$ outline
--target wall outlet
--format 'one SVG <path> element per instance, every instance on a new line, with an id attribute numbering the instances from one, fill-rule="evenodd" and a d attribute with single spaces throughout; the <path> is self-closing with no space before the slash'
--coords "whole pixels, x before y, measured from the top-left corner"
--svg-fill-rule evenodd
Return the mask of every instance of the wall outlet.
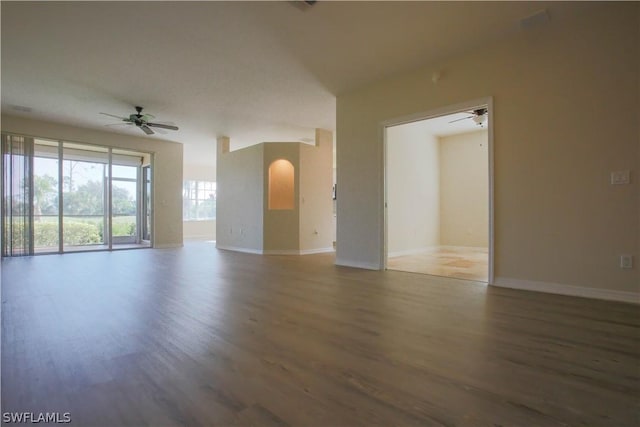
<path id="1" fill-rule="evenodd" d="M 629 254 L 622 254 L 624 255 L 620 255 L 620 268 L 626 269 L 630 269 L 633 268 L 633 256 Z"/>
<path id="2" fill-rule="evenodd" d="M 614 185 L 620 185 L 629 184 L 630 182 L 630 171 L 628 170 L 625 170 L 621 171 L 617 171 L 611 172 L 611 184 Z"/>

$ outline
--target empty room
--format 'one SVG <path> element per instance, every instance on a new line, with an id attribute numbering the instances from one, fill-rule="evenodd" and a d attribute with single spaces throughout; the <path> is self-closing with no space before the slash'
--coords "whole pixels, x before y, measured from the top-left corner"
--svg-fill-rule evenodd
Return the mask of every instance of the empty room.
<path id="1" fill-rule="evenodd" d="M 492 193 L 489 189 L 493 174 L 489 167 L 491 151 L 488 128 L 488 110 L 486 104 L 467 111 L 386 127 L 386 205 L 387 269 L 441 276 L 486 283 L 489 279 L 491 229 L 489 220 Z"/>
<path id="2" fill-rule="evenodd" d="M 1 348 L 1 423 L 88 426 L 636 426 L 640 417 L 640 183 L 640 4 L 636 2 L 360 2 L 301 1 L 221 2 L 53 2 L 1 1 Z M 418 130 L 425 122 L 441 119 L 447 129 Z"/>

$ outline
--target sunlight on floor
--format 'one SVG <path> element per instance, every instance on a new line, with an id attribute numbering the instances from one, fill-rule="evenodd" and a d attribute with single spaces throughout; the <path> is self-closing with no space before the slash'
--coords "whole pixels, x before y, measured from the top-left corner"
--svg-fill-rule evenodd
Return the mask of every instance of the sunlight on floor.
<path id="1" fill-rule="evenodd" d="M 470 280 L 488 282 L 488 248 L 442 246 L 431 250 L 415 254 L 392 257 L 388 258 L 387 268 L 391 270 L 395 270 L 441 276 Z"/>

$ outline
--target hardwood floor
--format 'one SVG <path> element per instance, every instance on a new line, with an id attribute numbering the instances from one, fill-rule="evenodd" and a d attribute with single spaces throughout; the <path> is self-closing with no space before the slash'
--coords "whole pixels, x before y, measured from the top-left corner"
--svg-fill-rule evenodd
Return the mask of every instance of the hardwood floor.
<path id="1" fill-rule="evenodd" d="M 637 426 L 640 419 L 640 323 L 638 306 L 480 286 L 457 280 L 390 271 L 368 271 L 334 266 L 331 254 L 298 257 L 246 255 L 218 250 L 203 241 L 178 249 L 121 251 L 15 258 L 2 260 L 2 412 L 69 412 L 74 426 L 224 426 L 228 425 L 291 426 Z"/>
<path id="2" fill-rule="evenodd" d="M 387 263 L 387 268 L 393 270 L 425 274 L 476 281 L 488 283 L 488 261 L 489 257 L 487 248 L 464 247 L 450 246 L 443 246 L 433 250 L 407 255 L 393 257 L 389 257 Z"/>

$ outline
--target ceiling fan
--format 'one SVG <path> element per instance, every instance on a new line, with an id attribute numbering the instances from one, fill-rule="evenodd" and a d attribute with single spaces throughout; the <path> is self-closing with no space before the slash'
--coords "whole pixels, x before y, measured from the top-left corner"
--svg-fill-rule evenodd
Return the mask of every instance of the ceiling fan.
<path id="1" fill-rule="evenodd" d="M 471 111 L 467 111 L 466 114 L 471 114 L 470 116 L 454 120 L 449 122 L 450 123 L 468 119 L 473 119 L 474 122 L 482 128 L 486 122 L 487 116 L 488 116 L 488 112 L 487 108 L 479 108 Z"/>
<path id="2" fill-rule="evenodd" d="M 149 122 L 156 117 L 150 114 L 142 114 L 143 107 L 138 106 L 134 107 L 137 113 L 129 115 L 129 117 L 122 117 L 111 114 L 101 112 L 101 114 L 119 119 L 124 123 L 117 123 L 106 126 L 119 125 L 135 125 L 148 135 L 154 134 L 154 131 L 150 128 L 155 128 L 161 133 L 165 133 L 159 130 L 161 129 L 176 130 L 180 129 L 176 126 L 171 124 L 165 123 Z"/>

